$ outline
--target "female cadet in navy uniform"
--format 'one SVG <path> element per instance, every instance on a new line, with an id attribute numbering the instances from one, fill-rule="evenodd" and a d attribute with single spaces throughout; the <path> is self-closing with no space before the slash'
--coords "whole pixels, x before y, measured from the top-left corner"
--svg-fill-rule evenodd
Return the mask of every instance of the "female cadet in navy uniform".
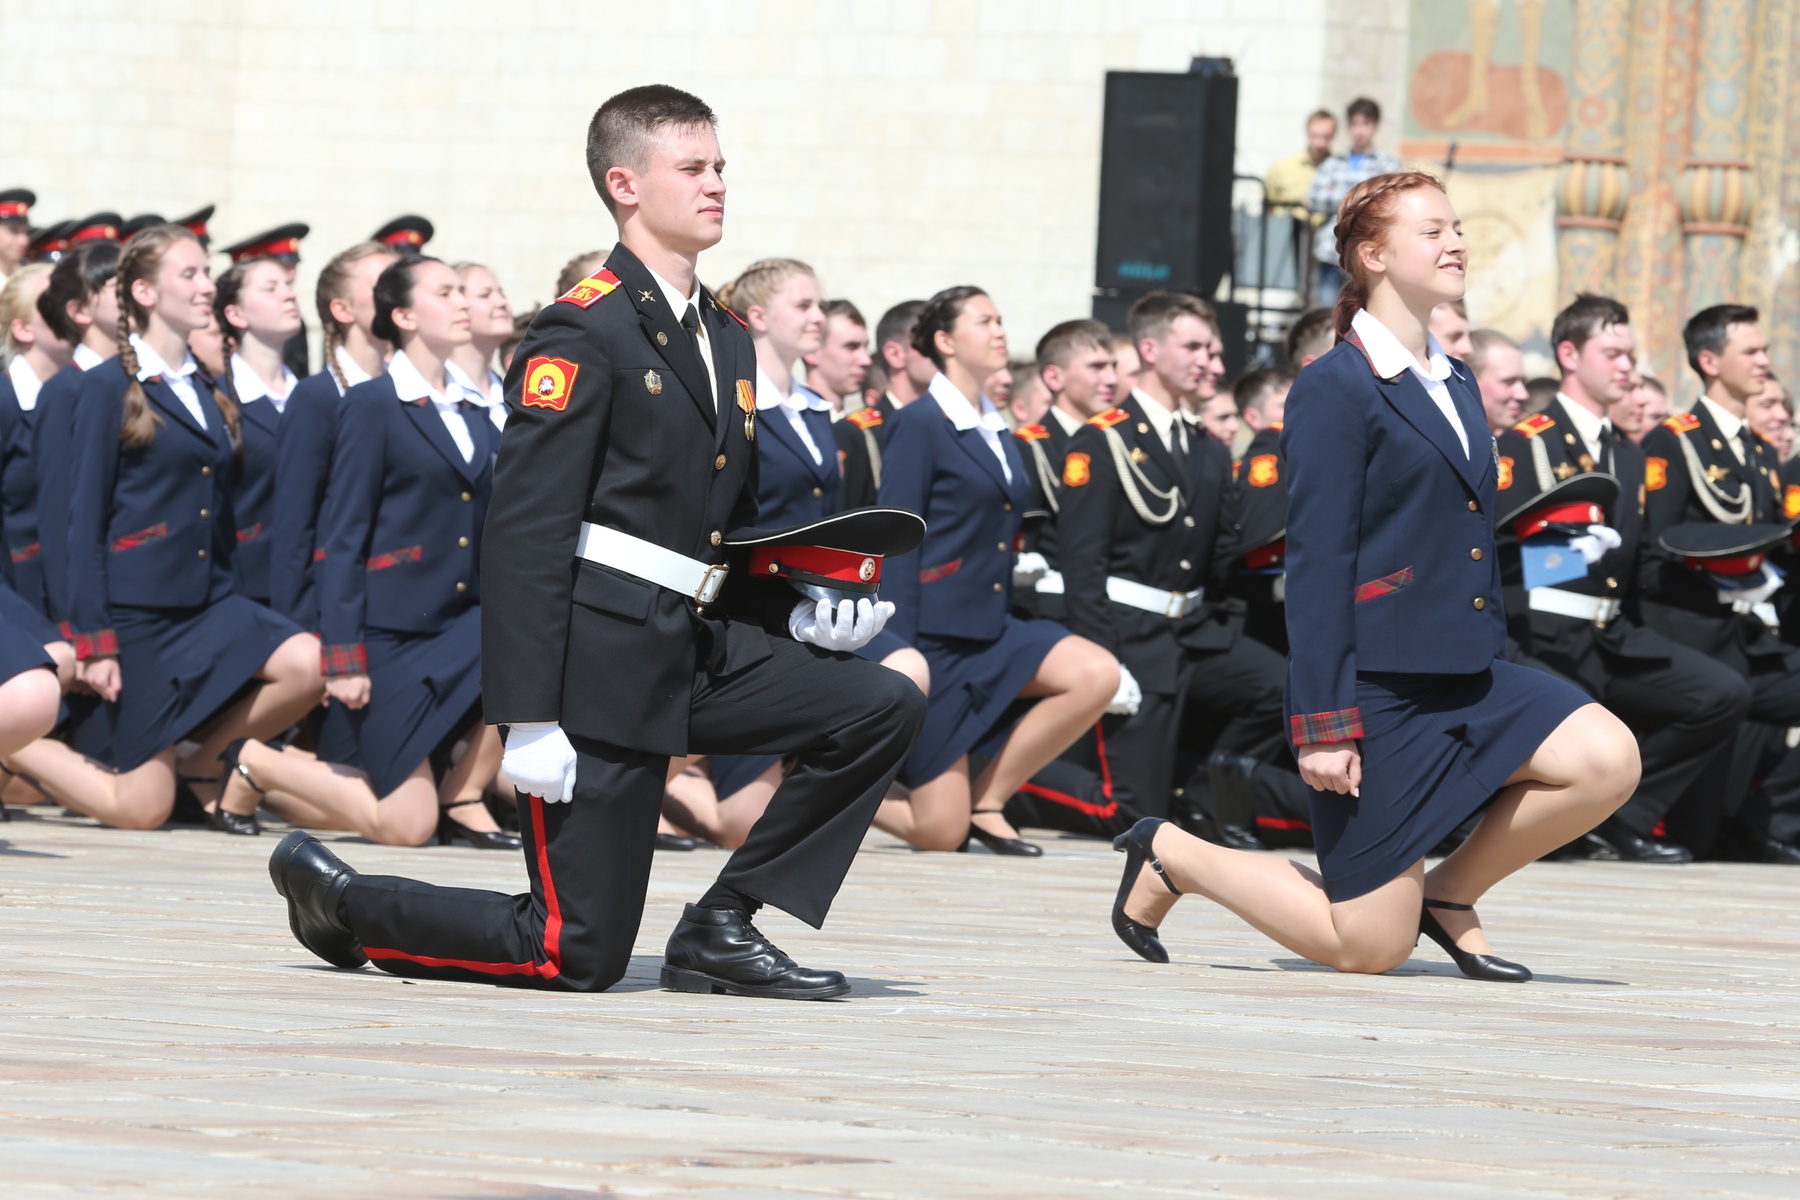
<path id="1" fill-rule="evenodd" d="M 60 339 L 39 311 L 38 300 L 48 286 L 53 267 L 34 263 L 15 272 L 0 291 L 0 333 L 4 340 L 6 371 L 0 375 L 0 531 L 4 536 L 4 557 L 0 557 L 0 576 L 33 610 L 47 615 L 48 603 L 43 580 L 37 504 L 39 471 L 33 451 L 41 391 L 46 382 L 69 363 L 72 347 Z"/>
<path id="2" fill-rule="evenodd" d="M 1341 344 L 1303 371 L 1290 394 L 1282 444 L 1290 469 L 1287 538 L 1290 732 L 1311 801 L 1320 871 L 1204 842 L 1160 821 L 1147 818 L 1117 840 L 1128 861 L 1114 910 L 1114 926 L 1139 955 L 1161 962 L 1154 926 L 1179 893 L 1206 894 L 1300 955 L 1344 971 L 1379 973 L 1404 963 L 1421 932 L 1436 940 L 1470 977 L 1522 982 L 1531 972 L 1492 955 L 1473 906 L 1496 882 L 1597 825 L 1630 796 L 1639 776 L 1635 740 L 1616 718 L 1560 679 L 1505 661 L 1501 582 L 1492 528 L 1497 462 L 1478 392 L 1466 367 L 1447 358 L 1427 330 L 1434 305 L 1463 295 L 1465 251 L 1456 214 L 1435 178 L 1411 171 L 1374 177 L 1352 189 L 1340 208 L 1336 243 L 1349 278 L 1334 314 Z M 1448 832 L 1487 808 L 1469 839 L 1427 874 L 1423 858 Z"/>
<path id="3" fill-rule="evenodd" d="M 299 308 L 287 269 L 270 258 L 238 261 L 218 281 L 213 309 L 229 358 L 222 385 L 239 407 L 242 461 L 234 476 L 232 495 L 237 543 L 234 560 L 240 592 L 261 604 L 270 605 L 269 546 L 279 433 L 283 412 L 299 381 L 283 360 L 283 348 L 301 328 Z"/>
<path id="4" fill-rule="evenodd" d="M 42 638 L 58 636 L 45 619 L 9 589 L 0 585 L 0 765 L 16 753 L 44 739 L 56 724 L 64 682 L 59 669 Z M 6 819 L 4 806 L 0 804 L 0 821 Z"/>
<path id="5" fill-rule="evenodd" d="M 464 261 L 454 267 L 469 302 L 470 316 L 470 340 L 454 352 L 446 366 L 469 400 L 484 409 L 497 430 L 505 428 L 504 378 L 495 368 L 496 356 L 515 331 L 513 312 L 507 297 L 496 276 L 484 265 Z"/>
<path id="6" fill-rule="evenodd" d="M 449 353 L 468 338 L 468 310 L 456 272 L 436 258 L 412 257 L 392 262 L 376 280 L 374 334 L 398 346 L 387 375 L 359 385 L 346 396 L 321 522 L 322 561 L 318 573 L 325 672 L 331 699 L 347 708 L 365 774 L 355 774 L 300 752 L 248 741 L 237 754 L 233 796 L 274 792 L 269 805 L 300 825 L 350 829 L 384 844 L 420 845 L 435 832 L 446 842 L 453 834 L 485 848 L 518 848 L 520 839 L 499 832 L 479 797 L 500 766 L 500 733 L 480 720 L 480 612 L 476 563 L 499 435 L 444 368 Z M 470 745 L 439 784 L 435 772 L 465 735 Z"/>
<path id="7" fill-rule="evenodd" d="M 910 800 L 885 800 L 874 824 L 922 849 L 956 850 L 973 834 L 997 853 L 1036 855 L 1040 849 L 1021 840 L 1000 813 L 1005 803 L 1032 774 L 1069 748 L 1112 702 L 1122 680 L 1114 657 L 1055 623 L 1010 616 L 1015 543 L 1031 489 L 1025 463 L 998 412 L 980 390 L 981 382 L 1007 363 L 1007 348 L 999 312 L 985 292 L 971 286 L 942 290 L 920 311 L 912 344 L 939 368 L 926 394 L 896 413 L 885 449 L 880 503 L 918 513 L 928 524 L 922 547 L 888 564 L 886 588 L 897 609 L 889 628 L 925 656 L 932 684 L 927 721 L 899 777 L 911 788 Z M 967 757 L 974 750 L 994 757 L 972 782 Z M 1016 701 L 1036 700 L 1021 718 Z"/>
<path id="8" fill-rule="evenodd" d="M 141 828 L 161 825 L 172 807 L 177 774 L 201 786 L 216 826 L 234 833 L 256 833 L 253 810 L 233 812 L 214 806 L 222 754 L 235 738 L 274 735 L 319 702 L 321 690 L 317 640 L 235 590 L 230 561 L 235 542 L 228 485 L 238 450 L 236 406 L 225 396 L 199 387 L 185 338 L 208 322 L 215 291 L 206 271 L 206 254 L 190 230 L 166 224 L 142 231 L 125 247 L 116 281 L 121 312 L 117 358 L 87 372 L 75 411 L 69 545 L 70 622 L 85 682 L 113 708 L 112 775 L 82 758 L 29 770 L 53 797 L 109 823 Z M 179 765 L 176 746 L 185 740 L 199 744 Z"/>
<path id="9" fill-rule="evenodd" d="M 374 283 L 397 254 L 376 241 L 360 243 L 338 254 L 321 270 L 314 293 L 323 331 L 323 370 L 296 385 L 281 420 L 270 533 L 270 585 L 272 606 L 308 630 L 319 628 L 319 605 L 315 582 L 318 561 L 323 557 L 317 530 L 345 397 L 356 386 L 385 373 L 389 345 L 371 331 L 375 316 Z"/>

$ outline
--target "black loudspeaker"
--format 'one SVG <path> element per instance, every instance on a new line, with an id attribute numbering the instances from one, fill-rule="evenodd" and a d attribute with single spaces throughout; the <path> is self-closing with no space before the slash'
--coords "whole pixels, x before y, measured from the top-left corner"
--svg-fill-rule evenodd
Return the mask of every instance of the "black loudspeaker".
<path id="1" fill-rule="evenodd" d="M 1096 274 L 1097 289 L 1175 290 L 1211 298 L 1232 266 L 1232 196 L 1238 79 L 1215 60 L 1200 60 L 1210 68 L 1196 73 L 1107 72 L 1105 84 Z"/>

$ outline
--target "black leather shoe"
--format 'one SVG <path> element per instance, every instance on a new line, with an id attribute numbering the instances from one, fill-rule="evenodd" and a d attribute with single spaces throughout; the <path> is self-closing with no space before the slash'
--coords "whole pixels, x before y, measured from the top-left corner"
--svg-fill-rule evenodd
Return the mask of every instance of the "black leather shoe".
<path id="1" fill-rule="evenodd" d="M 460 839 L 479 849 L 500 850 L 519 850 L 524 843 L 518 835 L 496 830 L 478 830 L 465 825 L 450 815 L 450 809 L 485 804 L 480 797 L 441 806 L 437 832 L 438 845 L 450 845 L 455 840 Z"/>
<path id="2" fill-rule="evenodd" d="M 971 815 L 970 834 L 991 852 L 997 855 L 1009 856 L 1036 857 L 1041 856 L 1043 852 L 1041 847 L 1017 837 L 1005 837 L 993 834 L 981 828 L 973 818 L 988 810 L 978 810 Z"/>
<path id="3" fill-rule="evenodd" d="M 1800 847 L 1766 835 L 1752 835 L 1745 838 L 1747 852 L 1746 856 L 1753 861 L 1773 864 L 1790 865 L 1800 865 Z"/>
<path id="4" fill-rule="evenodd" d="M 1526 967 L 1492 955 L 1467 952 L 1459 948 L 1429 909 L 1435 908 L 1457 911 L 1473 911 L 1473 905 L 1426 899 L 1421 910 L 1420 932 L 1434 941 L 1450 956 L 1463 974 L 1468 977 L 1487 981 L 1524 982 L 1532 979 L 1532 974 Z"/>
<path id="5" fill-rule="evenodd" d="M 287 900 L 291 931 L 303 947 L 335 966 L 354 970 L 369 962 L 356 937 L 339 912 L 342 895 L 356 872 L 327 849 L 315 836 L 296 830 L 283 838 L 270 858 L 269 871 L 276 890 Z"/>
<path id="6" fill-rule="evenodd" d="M 840 972 L 800 967 L 761 933 L 744 913 L 726 909 L 704 908 L 689 903 L 667 946 L 659 983 L 666 990 L 705 994 L 720 993 L 760 998 L 820 1000 L 842 996 L 850 991 L 850 984 Z"/>
<path id="7" fill-rule="evenodd" d="M 661 832 L 657 832 L 655 843 L 655 849 L 665 851 L 693 851 L 699 847 L 699 839 L 691 836 Z"/>
<path id="8" fill-rule="evenodd" d="M 1621 861 L 1654 864 L 1682 864 L 1692 862 L 1695 857 L 1688 848 L 1679 844 L 1641 836 L 1615 818 L 1609 818 L 1586 836 L 1589 841 L 1600 843 Z"/>
<path id="9" fill-rule="evenodd" d="M 240 760 L 240 755 L 248 739 L 237 739 L 229 744 L 218 758 L 225 768 L 225 774 L 220 781 L 219 797 L 211 807 L 204 810 L 208 823 L 217 831 L 244 836 L 259 836 L 262 830 L 254 812 L 242 814 L 226 809 L 223 802 L 235 775 L 259 798 L 266 794 L 254 781 L 248 770 Z"/>
<path id="10" fill-rule="evenodd" d="M 1113 848 L 1127 855 L 1123 875 L 1111 913 L 1112 926 L 1119 937 L 1135 954 L 1153 963 L 1168 963 L 1169 956 L 1158 935 L 1158 928 L 1142 924 L 1128 917 L 1125 912 L 1126 903 L 1146 861 L 1172 894 L 1182 894 L 1168 878 L 1151 847 L 1157 829 L 1167 822 L 1156 818 L 1145 818 L 1113 841 Z"/>

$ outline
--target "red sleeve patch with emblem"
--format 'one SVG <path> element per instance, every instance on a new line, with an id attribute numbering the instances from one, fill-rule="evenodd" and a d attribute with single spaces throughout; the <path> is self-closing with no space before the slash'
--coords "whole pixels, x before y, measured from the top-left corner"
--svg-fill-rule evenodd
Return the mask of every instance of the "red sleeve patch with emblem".
<path id="1" fill-rule="evenodd" d="M 1645 487 L 1647 491 L 1662 490 L 1667 484 L 1668 461 L 1664 458 L 1651 456 L 1647 458 L 1645 473 Z"/>
<path id="2" fill-rule="evenodd" d="M 1091 457 L 1085 453 L 1075 452 L 1067 455 L 1064 465 L 1063 478 L 1064 484 L 1071 487 L 1085 486 L 1091 478 Z"/>
<path id="3" fill-rule="evenodd" d="M 1800 485 L 1788 485 L 1784 492 L 1783 507 L 1784 515 L 1791 520 L 1800 517 Z"/>
<path id="4" fill-rule="evenodd" d="M 1512 487 L 1515 462 L 1513 458 L 1501 455 L 1497 460 L 1497 479 L 1496 484 L 1497 490 L 1507 490 Z"/>
<path id="5" fill-rule="evenodd" d="M 520 404 L 526 407 L 536 407 L 558 412 L 565 410 L 579 370 L 579 364 L 561 358 L 545 356 L 534 356 L 529 359 L 521 393 Z"/>
<path id="6" fill-rule="evenodd" d="M 1279 481 L 1279 469 L 1277 455 L 1258 455 L 1251 458 L 1248 464 L 1247 481 L 1249 486 L 1259 488 L 1272 486 Z"/>

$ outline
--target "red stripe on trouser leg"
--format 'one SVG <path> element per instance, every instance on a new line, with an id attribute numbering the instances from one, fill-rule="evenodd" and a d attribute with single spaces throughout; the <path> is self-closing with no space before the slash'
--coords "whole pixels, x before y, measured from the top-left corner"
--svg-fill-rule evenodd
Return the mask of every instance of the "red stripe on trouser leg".
<path id="1" fill-rule="evenodd" d="M 1307 822 L 1296 819 L 1259 816 L 1255 820 L 1255 824 L 1260 827 L 1274 829 L 1304 831 L 1310 832 L 1312 827 Z"/>
<path id="2" fill-rule="evenodd" d="M 563 922 L 558 898 L 549 863 L 544 827 L 544 800 L 541 796 L 531 795 L 531 815 L 537 863 L 545 898 L 546 916 L 543 934 L 543 948 L 545 959 L 541 972 L 545 978 L 553 978 L 560 973 L 560 935 Z"/>
<path id="3" fill-rule="evenodd" d="M 1115 816 L 1119 810 L 1116 800 L 1101 806 L 1029 781 L 1020 785 L 1018 789 L 1020 793 L 1033 796 L 1074 809 L 1087 815 L 1098 818 L 1109 818 Z"/>
<path id="4" fill-rule="evenodd" d="M 395 949 L 379 948 L 364 946 L 364 953 L 372 960 L 401 959 L 429 967 L 462 969 L 486 974 L 501 975 L 542 975 L 547 978 L 555 976 L 555 968 L 532 963 L 492 963 L 419 955 Z"/>
<path id="5" fill-rule="evenodd" d="M 1113 786 L 1102 727 L 1101 723 L 1097 722 L 1094 728 L 1097 748 L 1098 760 L 1101 772 L 1103 794 L 1108 800 L 1112 800 Z"/>

